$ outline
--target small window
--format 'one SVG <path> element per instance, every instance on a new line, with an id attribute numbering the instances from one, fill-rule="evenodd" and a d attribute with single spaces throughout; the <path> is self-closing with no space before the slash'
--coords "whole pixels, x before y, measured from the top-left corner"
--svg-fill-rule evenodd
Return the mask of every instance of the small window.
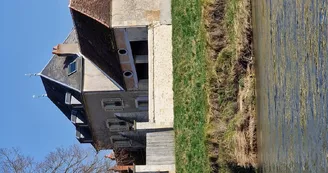
<path id="1" fill-rule="evenodd" d="M 136 108 L 138 108 L 140 110 L 148 110 L 148 97 L 140 97 L 136 99 Z"/>
<path id="2" fill-rule="evenodd" d="M 120 99 L 105 99 L 103 100 L 102 101 L 102 106 L 105 110 L 106 111 L 122 110 L 123 110 L 123 101 Z"/>
<path id="3" fill-rule="evenodd" d="M 116 132 L 127 131 L 129 130 L 129 124 L 126 122 L 122 120 L 116 119 L 107 119 L 106 125 L 108 129 L 112 132 Z"/>
<path id="4" fill-rule="evenodd" d="M 75 109 L 74 108 L 71 112 L 71 121 L 73 124 L 77 124 L 81 125 L 85 124 L 85 120 L 84 120 L 82 112 Z"/>
<path id="5" fill-rule="evenodd" d="M 65 95 L 65 104 L 70 105 L 71 103 L 71 93 L 67 92 Z"/>
<path id="6" fill-rule="evenodd" d="M 74 109 L 71 111 L 71 115 L 78 116 L 78 111 Z"/>
<path id="7" fill-rule="evenodd" d="M 111 141 L 111 142 L 114 146 L 114 148 L 124 148 L 131 147 L 132 145 L 131 140 L 122 136 L 115 135 L 110 137 Z"/>
<path id="8" fill-rule="evenodd" d="M 122 126 L 126 126 L 127 124 L 128 123 L 121 121 L 123 122 L 119 122 L 119 125 Z"/>
<path id="9" fill-rule="evenodd" d="M 65 104 L 67 105 L 71 105 L 75 108 L 78 108 L 83 107 L 80 101 L 75 98 L 71 93 L 67 92 L 65 95 Z"/>
<path id="10" fill-rule="evenodd" d="M 107 121 L 108 126 L 110 129 L 110 127 L 115 125 L 122 126 L 127 126 L 127 123 L 125 121 L 121 121 L 117 120 L 119 121 L 114 120 L 114 121 L 110 119 L 108 120 Z"/>
<path id="11" fill-rule="evenodd" d="M 146 100 L 142 100 L 138 101 L 138 107 L 148 107 L 148 101 Z"/>
<path id="12" fill-rule="evenodd" d="M 68 69 L 68 75 L 70 75 L 76 72 L 77 70 L 77 65 L 76 61 L 73 61 L 73 62 L 69 64 Z"/>

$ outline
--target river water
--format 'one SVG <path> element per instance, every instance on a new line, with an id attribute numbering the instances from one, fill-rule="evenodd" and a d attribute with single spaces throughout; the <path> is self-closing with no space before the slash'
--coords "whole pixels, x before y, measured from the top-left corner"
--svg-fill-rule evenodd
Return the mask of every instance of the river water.
<path id="1" fill-rule="evenodd" d="M 253 18 L 257 81 L 257 102 L 259 157 L 262 172 L 328 172 L 328 92 L 328 48 L 327 44 L 328 34 L 328 0 L 253 0 Z"/>

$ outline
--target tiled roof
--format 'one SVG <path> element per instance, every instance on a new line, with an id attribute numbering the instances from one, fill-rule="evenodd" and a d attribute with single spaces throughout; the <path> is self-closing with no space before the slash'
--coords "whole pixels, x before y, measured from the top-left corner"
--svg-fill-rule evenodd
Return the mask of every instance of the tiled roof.
<path id="1" fill-rule="evenodd" d="M 96 20 L 78 11 L 71 9 L 71 13 L 77 34 L 80 46 L 81 53 L 98 67 L 109 77 L 113 80 L 124 89 L 124 84 L 122 72 L 118 55 L 116 45 L 113 29 L 109 28 Z"/>
<path id="2" fill-rule="evenodd" d="M 110 8 L 111 2 L 111 0 L 70 0 L 70 2 L 69 7 L 99 22 L 108 27 L 109 27 L 110 23 L 110 12 L 111 6 Z"/>

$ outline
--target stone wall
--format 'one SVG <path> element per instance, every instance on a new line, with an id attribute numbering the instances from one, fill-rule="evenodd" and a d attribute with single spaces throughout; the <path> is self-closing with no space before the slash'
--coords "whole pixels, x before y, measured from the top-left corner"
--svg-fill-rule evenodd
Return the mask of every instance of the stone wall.
<path id="1" fill-rule="evenodd" d="M 112 0 L 112 13 L 111 26 L 114 27 L 140 26 L 147 26 L 155 21 L 159 21 L 160 19 L 160 0 Z"/>

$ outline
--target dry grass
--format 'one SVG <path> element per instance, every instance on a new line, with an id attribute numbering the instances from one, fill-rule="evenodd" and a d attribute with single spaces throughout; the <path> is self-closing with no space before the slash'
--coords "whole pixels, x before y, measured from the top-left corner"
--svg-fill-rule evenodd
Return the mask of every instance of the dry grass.
<path id="1" fill-rule="evenodd" d="M 252 39 L 250 20 L 250 0 L 172 0 L 173 49 L 174 83 L 174 96 L 176 168 L 178 172 L 250 172 L 254 171 L 250 166 L 256 166 L 256 148 L 255 89 L 255 82 L 253 66 Z"/>
<path id="2" fill-rule="evenodd" d="M 222 0 L 215 0 L 206 4 L 205 13 L 206 27 L 209 39 L 208 44 L 210 48 L 207 65 L 208 64 L 209 71 L 207 78 L 208 97 L 210 108 L 207 121 L 208 125 L 207 132 L 207 136 L 209 148 L 209 155 L 213 172 L 219 171 L 234 172 L 236 169 L 248 172 L 253 169 L 243 169 L 243 167 L 257 167 L 257 161 L 256 126 L 255 103 L 255 82 L 253 64 L 252 33 L 251 30 L 251 7 L 250 0 L 232 0 L 228 1 Z"/>

